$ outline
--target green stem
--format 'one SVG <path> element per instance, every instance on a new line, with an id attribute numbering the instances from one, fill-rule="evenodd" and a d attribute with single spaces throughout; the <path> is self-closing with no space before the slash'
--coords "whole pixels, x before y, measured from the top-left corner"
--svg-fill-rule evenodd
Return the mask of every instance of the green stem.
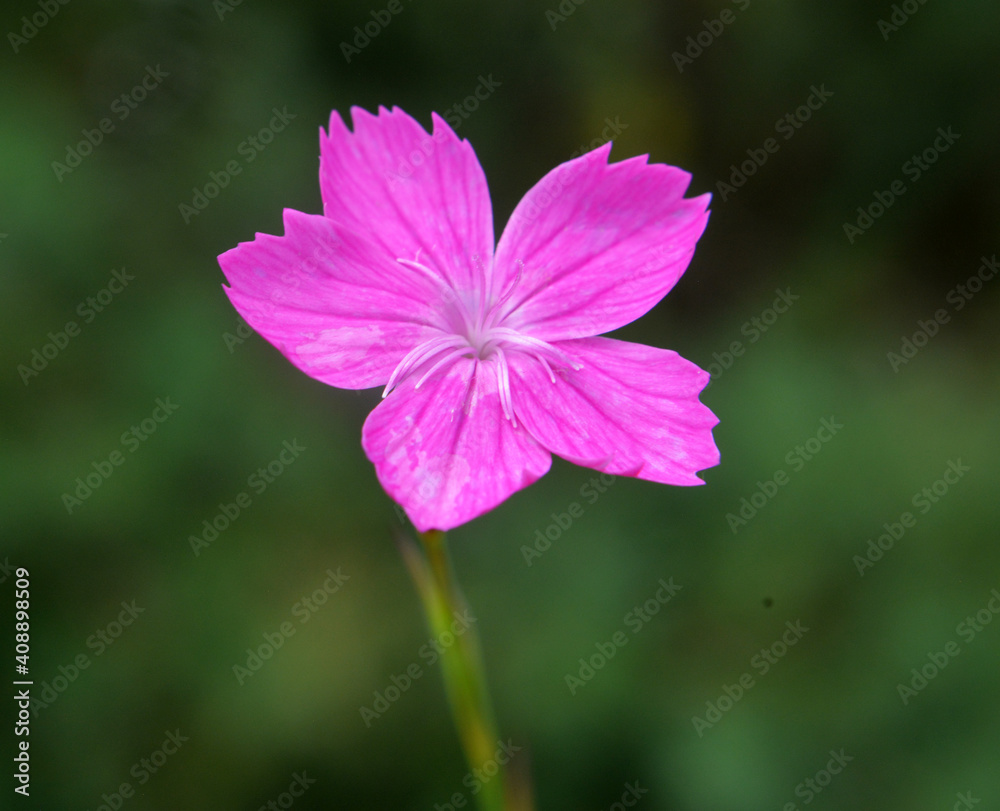
<path id="1" fill-rule="evenodd" d="M 487 688 L 478 635 L 474 626 L 462 621 L 469 609 L 454 580 L 447 551 L 445 533 L 434 530 L 420 534 L 423 553 L 411 542 L 401 544 L 404 557 L 419 591 L 429 626 L 443 649 L 441 660 L 448 699 L 468 766 L 472 770 L 482 770 L 483 765 L 496 758 L 498 739 Z M 504 775 L 501 771 L 485 782 L 476 797 L 480 811 L 504 811 Z M 454 644 L 444 645 L 449 638 L 454 638 Z M 461 634 L 455 632 L 467 625 Z"/>

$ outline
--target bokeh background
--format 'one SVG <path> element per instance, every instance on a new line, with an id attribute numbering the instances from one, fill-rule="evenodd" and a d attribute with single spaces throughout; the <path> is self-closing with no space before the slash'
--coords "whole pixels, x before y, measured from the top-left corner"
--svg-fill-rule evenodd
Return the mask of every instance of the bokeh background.
<path id="1" fill-rule="evenodd" d="M 333 110 L 398 104 L 428 127 L 431 113 L 464 108 L 458 133 L 472 142 L 490 182 L 498 232 L 521 195 L 549 169 L 614 134 L 613 160 L 641 154 L 691 171 L 691 193 L 713 192 L 712 217 L 687 274 L 663 302 L 620 336 L 674 349 L 715 373 L 703 400 L 717 413 L 722 465 L 704 473 L 706 487 L 680 489 L 622 478 L 590 498 L 591 472 L 559 461 L 542 481 L 450 535 L 456 568 L 479 623 L 501 730 L 533 777 L 538 809 L 622 808 L 623 797 L 645 809 L 944 809 L 975 800 L 997 807 L 1000 648 L 997 486 L 999 281 L 967 282 L 1000 247 L 998 6 L 985 0 L 956 3 L 573 2 L 472 4 L 434 0 L 383 2 L 15 2 L 3 5 L 0 161 L 3 453 L 0 487 L 4 678 L 13 676 L 13 566 L 30 570 L 34 696 L 30 800 L 3 778 L 3 808 L 261 809 L 306 777 L 296 809 L 433 809 L 470 792 L 436 665 L 420 653 L 430 639 L 393 537 L 406 530 L 359 447 L 360 426 L 379 393 L 338 391 L 305 377 L 242 324 L 223 293 L 216 255 L 259 232 L 280 233 L 283 207 L 320 212 L 317 132 Z M 253 503 L 197 555 L 189 539 L 242 491 Z M 360 713 L 414 662 L 422 675 L 369 726 Z M 565 681 L 620 630 L 630 641 L 574 693 Z M 634 634 L 625 615 L 656 595 L 661 577 L 681 590 Z M 197 215 L 179 209 L 233 160 L 241 170 Z M 579 515 L 529 567 L 523 550 L 577 502 Z M 116 451 L 125 461 L 78 505 L 63 498 Z M 261 490 L 247 481 L 289 442 L 306 448 Z M 729 518 L 780 470 L 788 480 L 743 526 Z M 770 137 L 778 148 L 737 190 L 719 186 Z M 233 670 L 284 626 L 295 631 L 251 676 Z M 948 317 L 904 364 L 891 360 L 939 309 Z M 107 117 L 113 129 L 71 168 L 67 152 Z M 907 511 L 916 519 L 880 556 L 870 545 Z M 274 107 L 294 117 L 259 150 L 246 142 L 271 123 Z M 860 217 L 895 180 L 907 189 L 877 219 Z M 9 772 L 15 741 L 8 701 L 0 744 Z M 815 439 L 824 418 L 844 426 L 826 442 Z M 780 292 L 797 297 L 785 313 L 767 312 Z M 329 570 L 350 577 L 333 593 L 323 593 Z M 807 629 L 783 650 L 786 622 Z M 117 269 L 134 279 L 102 294 Z M 36 352 L 49 354 L 37 375 L 25 372 Z M 156 423 L 157 398 L 177 408 Z M 908 162 L 930 149 L 923 171 Z"/>

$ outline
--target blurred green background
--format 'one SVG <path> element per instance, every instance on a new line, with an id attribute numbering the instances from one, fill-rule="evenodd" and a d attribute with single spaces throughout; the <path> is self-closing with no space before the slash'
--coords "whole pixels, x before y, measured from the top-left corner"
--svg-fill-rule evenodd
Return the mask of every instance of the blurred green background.
<path id="1" fill-rule="evenodd" d="M 216 256 L 257 232 L 280 233 L 283 207 L 320 213 L 317 132 L 333 110 L 397 104 L 422 122 L 463 104 L 484 77 L 498 84 L 457 129 L 474 146 L 490 184 L 498 232 L 518 200 L 547 170 L 614 133 L 613 160 L 640 154 L 692 171 L 691 193 L 713 192 L 712 217 L 687 274 L 663 302 L 621 336 L 677 351 L 715 373 L 703 399 L 717 414 L 722 462 L 699 488 L 673 488 L 621 478 L 602 493 L 585 489 L 594 473 L 557 460 L 542 481 L 450 535 L 457 571 L 479 622 L 501 730 L 534 780 L 539 809 L 622 808 L 731 811 L 814 808 L 947 809 L 972 798 L 997 807 L 1000 649 L 998 524 L 997 324 L 1000 281 L 968 282 L 1000 243 L 998 6 L 987 1 L 915 3 L 612 2 L 469 4 L 439 0 L 376 2 L 13 2 L 4 4 L 0 142 L 3 459 L 0 500 L 3 617 L 13 616 L 14 566 L 31 573 L 31 676 L 36 699 L 31 728 L 31 799 L 19 797 L 4 777 L 2 808 L 261 809 L 304 782 L 294 809 L 432 809 L 470 791 L 439 675 L 420 651 L 430 637 L 392 536 L 404 528 L 360 448 L 360 426 L 379 393 L 338 391 L 306 377 L 242 324 L 223 293 Z M 196 556 L 189 539 L 243 491 L 253 503 Z M 370 726 L 359 713 L 415 662 L 422 675 Z M 621 630 L 629 643 L 573 693 L 565 680 Z M 529 567 L 522 551 L 576 502 L 582 512 Z M 181 210 L 231 160 L 241 169 L 203 210 L 185 217 Z M 263 489 L 248 480 L 289 442 L 306 448 Z M 640 628 L 625 616 L 656 595 L 661 577 L 681 590 Z M 63 499 L 116 452 L 124 461 L 79 505 Z M 731 518 L 781 470 L 788 478 L 743 526 Z M 295 632 L 250 676 L 248 656 L 284 627 Z M 274 107 L 295 117 L 261 149 L 244 143 L 270 124 Z M 768 159 L 734 192 L 718 185 L 762 149 Z M 16 742 L 7 705 L 0 747 L 9 770 Z M 877 197 L 897 180 L 905 189 L 878 218 Z M 876 540 L 908 511 L 916 521 L 897 539 Z M 13 674 L 11 622 L 5 619 L 4 675 Z M 328 570 L 350 576 L 334 594 L 323 593 Z M 843 426 L 826 443 L 815 439 L 824 418 Z M 768 312 L 780 290 L 796 298 L 783 314 Z M 913 335 L 944 309 L 930 340 Z M 904 336 L 922 345 L 901 364 Z M 801 629 L 785 651 L 786 622 Z"/>

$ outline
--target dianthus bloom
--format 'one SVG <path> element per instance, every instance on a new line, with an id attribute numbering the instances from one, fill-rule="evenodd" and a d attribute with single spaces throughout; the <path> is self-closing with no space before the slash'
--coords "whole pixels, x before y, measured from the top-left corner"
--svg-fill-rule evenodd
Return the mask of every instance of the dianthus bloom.
<path id="1" fill-rule="evenodd" d="M 363 424 L 362 444 L 385 490 L 403 507 L 419 531 L 448 530 L 486 512 L 548 472 L 552 454 L 599 471 L 677 485 L 702 484 L 696 472 L 719 463 L 711 431 L 719 420 L 697 399 L 710 376 L 675 352 L 597 336 L 628 324 L 648 311 L 672 288 L 686 268 L 706 224 L 709 195 L 684 199 L 691 176 L 676 167 L 648 163 L 645 155 L 609 165 L 610 144 L 554 168 L 519 202 L 495 248 L 491 204 L 484 174 L 471 146 L 434 114 L 432 135 L 398 107 L 375 115 L 353 107 L 353 134 L 335 111 L 327 133 L 320 131 L 323 216 L 284 210 L 284 236 L 261 235 L 219 256 L 230 300 L 246 321 L 307 375 L 345 390 L 384 386 L 383 399 Z"/>

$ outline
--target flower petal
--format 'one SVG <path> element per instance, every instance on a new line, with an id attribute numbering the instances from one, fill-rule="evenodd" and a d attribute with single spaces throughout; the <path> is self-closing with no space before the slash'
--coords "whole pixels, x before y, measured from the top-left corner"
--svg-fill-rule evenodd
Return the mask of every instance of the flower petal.
<path id="1" fill-rule="evenodd" d="M 321 132 L 320 182 L 325 216 L 367 235 L 394 257 L 422 262 L 458 291 L 478 291 L 492 258 L 494 245 L 492 210 L 485 175 L 469 142 L 459 139 L 444 120 L 433 114 L 433 135 L 428 134 L 418 122 L 401 110 L 380 108 L 377 116 L 353 106 L 353 135 L 335 110 L 331 115 L 328 134 Z"/>
<path id="2" fill-rule="evenodd" d="M 373 410 L 364 424 L 361 442 L 386 492 L 403 507 L 419 531 L 449 530 L 497 506 L 515 492 L 531 484 L 548 471 L 552 458 L 521 426 L 515 427 L 503 415 L 494 363 L 462 358 L 415 388 L 416 374 L 410 376 Z"/>
<path id="3" fill-rule="evenodd" d="M 703 484 L 695 472 L 719 464 L 719 454 L 710 430 L 719 422 L 713 413 L 697 399 L 710 375 L 672 351 L 606 338 L 589 338 L 559 342 L 557 346 L 582 364 L 581 370 L 558 370 L 554 383 L 540 363 L 525 354 L 512 354 L 510 359 L 514 405 L 517 418 L 546 449 L 571 462 L 611 473 L 677 485 Z"/>
<path id="4" fill-rule="evenodd" d="M 591 336 L 619 328 L 646 313 L 670 290 L 686 269 L 707 222 L 710 194 L 684 199 L 691 175 L 673 166 L 646 163 L 646 155 L 608 165 L 610 143 L 553 169 L 525 195 L 513 212 L 496 248 L 495 269 L 499 284 L 508 284 L 520 275 L 517 286 L 506 305 L 507 325 L 548 341 Z"/>
<path id="5" fill-rule="evenodd" d="M 218 258 L 231 287 L 224 289 L 243 318 L 305 373 L 331 385 L 352 389 L 385 384 L 399 360 L 418 343 L 440 333 L 442 291 L 439 285 L 416 270 L 400 264 L 370 242 L 325 217 L 284 210 L 285 236 L 258 234 L 253 242 L 241 243 Z"/>

